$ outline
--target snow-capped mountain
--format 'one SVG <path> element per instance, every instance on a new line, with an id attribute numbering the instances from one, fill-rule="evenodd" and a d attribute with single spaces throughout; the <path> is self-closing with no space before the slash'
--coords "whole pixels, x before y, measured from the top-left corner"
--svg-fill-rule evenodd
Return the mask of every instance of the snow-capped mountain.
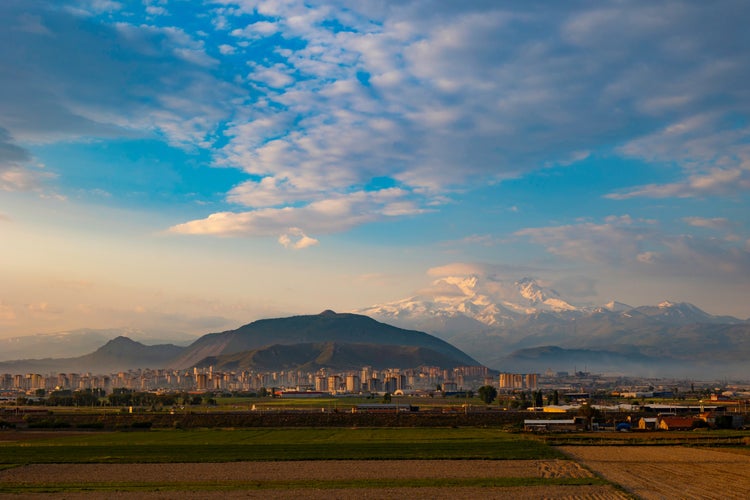
<path id="1" fill-rule="evenodd" d="M 524 298 L 527 302 L 524 312 L 528 314 L 538 312 L 542 310 L 563 311 L 576 311 L 578 308 L 563 300 L 556 291 L 548 288 L 544 288 L 537 283 L 537 281 L 531 278 L 524 278 L 514 283 L 519 295 Z"/>
<path id="2" fill-rule="evenodd" d="M 663 366 L 682 367 L 689 371 L 696 363 L 713 359 L 728 373 L 744 363 L 750 353 L 750 322 L 727 316 L 714 316 L 689 303 L 664 301 L 654 306 L 633 307 L 615 300 L 601 306 L 577 305 L 535 279 L 525 278 L 513 281 L 474 276 L 442 277 L 416 296 L 363 309 L 358 312 L 397 326 L 425 331 L 447 340 L 488 366 L 496 368 L 538 370 L 546 367 L 532 366 L 533 360 L 515 357 L 511 353 L 558 346 L 564 352 L 575 352 L 579 362 L 583 353 L 590 352 L 590 365 L 605 368 L 603 360 L 650 359 L 645 365 L 655 370 L 653 359 L 664 359 Z M 544 361 L 562 370 L 573 358 L 562 356 L 557 361 Z"/>
<path id="3" fill-rule="evenodd" d="M 363 309 L 357 312 L 384 320 L 404 324 L 413 327 L 440 320 L 445 321 L 467 318 L 491 328 L 507 326 L 525 316 L 541 312 L 573 312 L 581 310 L 564 299 L 554 290 L 544 287 L 532 278 L 523 278 L 514 282 L 507 282 L 496 280 L 489 280 L 482 282 L 478 276 L 444 277 L 433 282 L 430 288 L 420 295 Z"/>
<path id="4" fill-rule="evenodd" d="M 602 306 L 602 310 L 603 309 L 613 312 L 623 312 L 634 308 L 629 305 L 613 300 Z"/>
<path id="5" fill-rule="evenodd" d="M 357 312 L 394 323 L 408 324 L 411 328 L 419 324 L 430 323 L 452 322 L 457 319 L 468 319 L 481 324 L 492 326 L 500 326 L 513 319 L 514 313 L 495 303 L 486 295 L 481 293 L 477 289 L 477 277 L 461 278 L 449 278 L 434 281 L 430 290 L 426 293 L 409 298 L 367 308 Z M 470 325 L 474 329 L 479 325 Z"/>
<path id="6" fill-rule="evenodd" d="M 614 300 L 600 306 L 576 305 L 562 297 L 559 293 L 532 278 L 525 277 L 515 281 L 484 279 L 473 276 L 444 277 L 434 281 L 430 287 L 418 295 L 412 297 L 362 309 L 356 312 L 397 323 L 424 322 L 431 319 L 452 320 L 469 319 L 491 328 L 506 327 L 542 314 L 547 318 L 556 317 L 563 320 L 585 317 L 594 314 L 613 314 L 628 318 L 645 318 L 670 324 L 738 324 L 744 321 L 728 316 L 714 316 L 689 303 L 664 301 L 655 306 L 643 306 L 635 307 Z"/>

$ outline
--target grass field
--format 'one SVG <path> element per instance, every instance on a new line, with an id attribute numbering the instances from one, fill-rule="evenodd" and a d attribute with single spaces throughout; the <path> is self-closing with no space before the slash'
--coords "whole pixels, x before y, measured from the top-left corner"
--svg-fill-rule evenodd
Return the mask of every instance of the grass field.
<path id="1" fill-rule="evenodd" d="M 562 456 L 557 450 L 535 439 L 522 435 L 511 434 L 492 429 L 464 428 L 392 428 L 344 429 L 338 428 L 310 429 L 286 428 L 280 429 L 195 430 L 190 431 L 168 430 L 154 430 L 146 432 L 122 432 L 81 434 L 59 437 L 50 432 L 49 438 L 0 443 L 0 464 L 61 463 L 162 463 L 185 462 L 221 462 L 277 460 L 446 459 L 548 459 Z"/>

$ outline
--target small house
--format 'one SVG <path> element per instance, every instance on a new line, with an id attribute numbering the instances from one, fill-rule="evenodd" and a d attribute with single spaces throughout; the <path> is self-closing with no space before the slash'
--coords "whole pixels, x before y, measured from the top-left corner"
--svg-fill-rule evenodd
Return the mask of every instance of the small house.
<path id="1" fill-rule="evenodd" d="M 670 416 L 663 416 L 659 422 L 658 429 L 663 430 L 691 430 L 694 425 L 694 417 Z"/>

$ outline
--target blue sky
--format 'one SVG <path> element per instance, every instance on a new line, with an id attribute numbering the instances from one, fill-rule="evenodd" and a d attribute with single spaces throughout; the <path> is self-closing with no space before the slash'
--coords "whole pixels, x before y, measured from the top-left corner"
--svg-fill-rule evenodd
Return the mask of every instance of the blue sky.
<path id="1" fill-rule="evenodd" d="M 692 2 L 349 2 L 219 0 L 215 1 L 6 0 L 0 4 L 0 245 L 0 337 L 83 327 L 121 327 L 201 333 L 275 315 L 351 310 L 410 296 L 443 274 L 536 278 L 583 305 L 617 300 L 638 306 L 665 300 L 692 302 L 712 313 L 750 317 L 749 141 L 750 11 L 744 1 Z"/>

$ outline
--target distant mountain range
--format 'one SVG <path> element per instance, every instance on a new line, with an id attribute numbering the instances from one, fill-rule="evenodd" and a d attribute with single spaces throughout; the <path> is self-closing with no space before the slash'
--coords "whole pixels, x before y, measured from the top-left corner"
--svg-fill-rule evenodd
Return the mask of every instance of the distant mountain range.
<path id="1" fill-rule="evenodd" d="M 0 362 L 0 372 L 7 373 L 64 373 L 68 372 L 77 373 L 110 373 L 132 369 L 145 368 L 159 368 L 164 367 L 166 363 L 180 355 L 186 348 L 172 344 L 152 345 L 148 346 L 124 336 L 120 336 L 109 341 L 92 353 L 76 357 L 58 358 L 24 359 Z"/>
<path id="2" fill-rule="evenodd" d="M 358 312 L 401 327 L 423 330 L 449 341 L 491 368 L 509 371 L 563 371 L 584 370 L 651 375 L 700 376 L 748 376 L 746 360 L 750 357 L 750 321 L 727 316 L 714 316 L 691 304 L 665 301 L 657 305 L 633 307 L 616 301 L 600 306 L 577 306 L 554 291 L 529 278 L 506 282 L 471 276 L 441 278 L 423 295 L 362 309 Z"/>
<path id="3" fill-rule="evenodd" d="M 660 304 L 634 307 L 615 301 L 599 306 L 579 306 L 531 278 L 509 282 L 472 276 L 440 278 L 422 295 L 360 310 L 357 314 L 338 314 L 328 310 L 320 314 L 254 321 L 235 330 L 206 334 L 186 346 L 135 340 L 134 331 L 113 339 L 118 330 L 85 330 L 45 336 L 0 340 L 4 359 L 11 353 L 27 352 L 36 345 L 36 353 L 52 347 L 59 358 L 29 359 L 0 362 L 0 372 L 116 371 L 134 368 L 214 366 L 218 369 L 347 369 L 357 366 L 405 368 L 423 365 L 447 367 L 483 364 L 491 369 L 514 372 L 583 371 L 648 376 L 672 376 L 692 378 L 750 378 L 747 361 L 750 357 L 750 321 L 727 316 L 714 316 L 691 304 L 665 301 Z"/>
<path id="4" fill-rule="evenodd" d="M 354 314 L 337 314 L 331 310 L 317 315 L 298 316 L 257 321 L 234 330 L 204 335 L 185 348 L 169 344 L 148 346 L 123 336 L 112 339 L 92 353 L 77 357 L 61 358 L 29 359 L 0 362 L 0 372 L 16 373 L 83 372 L 107 373 L 138 368 L 168 368 L 185 369 L 195 366 L 213 366 L 219 369 L 290 370 L 353 369 L 368 365 L 374 368 L 411 368 L 423 365 L 446 368 L 480 365 L 477 361 L 445 341 L 423 332 L 402 329 L 376 321 L 368 317 Z"/>
<path id="5" fill-rule="evenodd" d="M 79 329 L 49 333 L 22 336 L 0 339 L 0 361 L 47 357 L 63 358 L 79 356 L 83 353 L 88 353 L 97 349 L 107 342 L 117 337 L 125 337 L 151 345 L 158 344 L 172 344 L 185 346 L 196 340 L 197 336 L 187 335 L 183 333 L 169 332 L 145 332 L 141 330 L 129 328 L 113 328 L 111 329 Z"/>

